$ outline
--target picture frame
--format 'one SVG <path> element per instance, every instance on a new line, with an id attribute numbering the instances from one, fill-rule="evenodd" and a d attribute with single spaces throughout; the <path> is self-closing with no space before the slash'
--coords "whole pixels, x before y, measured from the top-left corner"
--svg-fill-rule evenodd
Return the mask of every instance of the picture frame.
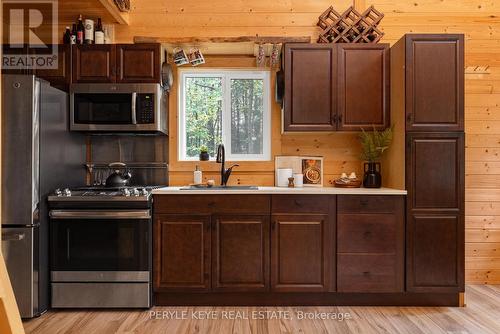
<path id="1" fill-rule="evenodd" d="M 323 187 L 324 175 L 323 171 L 324 169 L 324 158 L 321 156 L 275 156 L 275 186 L 277 186 L 277 179 L 278 181 L 277 173 L 278 169 L 285 168 L 291 168 L 294 174 L 304 174 L 303 187 Z"/>

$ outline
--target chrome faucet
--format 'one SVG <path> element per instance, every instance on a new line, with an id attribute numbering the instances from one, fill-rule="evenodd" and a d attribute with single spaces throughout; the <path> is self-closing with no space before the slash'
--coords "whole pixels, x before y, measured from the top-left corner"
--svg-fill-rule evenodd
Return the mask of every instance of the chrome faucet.
<path id="1" fill-rule="evenodd" d="M 239 166 L 238 164 L 234 164 L 225 170 L 225 149 L 223 144 L 219 144 L 217 150 L 217 154 L 216 161 L 217 163 L 221 163 L 221 186 L 227 186 L 227 183 L 231 174 L 233 168 Z"/>

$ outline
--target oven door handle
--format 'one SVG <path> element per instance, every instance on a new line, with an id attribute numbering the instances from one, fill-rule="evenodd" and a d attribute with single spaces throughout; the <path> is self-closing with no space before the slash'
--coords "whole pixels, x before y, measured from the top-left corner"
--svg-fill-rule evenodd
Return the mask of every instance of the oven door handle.
<path id="1" fill-rule="evenodd" d="M 49 214 L 51 219 L 150 219 L 151 215 L 150 210 L 135 210 L 133 211 L 117 210 L 99 211 L 91 210 L 51 210 Z"/>
<path id="2" fill-rule="evenodd" d="M 132 124 L 135 125 L 137 124 L 136 104 L 137 102 L 137 93 L 135 92 L 132 93 L 131 110 L 131 114 Z"/>

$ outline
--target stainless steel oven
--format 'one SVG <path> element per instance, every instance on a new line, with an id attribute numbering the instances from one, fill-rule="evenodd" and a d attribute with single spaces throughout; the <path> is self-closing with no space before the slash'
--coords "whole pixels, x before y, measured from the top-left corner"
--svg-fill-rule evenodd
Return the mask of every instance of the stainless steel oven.
<path id="1" fill-rule="evenodd" d="M 168 129 L 167 122 L 168 103 L 167 93 L 163 91 L 159 84 L 73 84 L 70 88 L 70 130 L 75 131 L 116 133 L 122 132 L 133 133 L 167 134 Z"/>
<path id="2" fill-rule="evenodd" d="M 51 228 L 51 272 L 52 306 L 57 308 L 72 307 L 151 307 L 151 262 L 152 224 L 150 208 L 123 209 L 72 209 L 63 206 L 50 210 Z M 137 206 L 141 197 L 137 197 L 131 207 Z"/>

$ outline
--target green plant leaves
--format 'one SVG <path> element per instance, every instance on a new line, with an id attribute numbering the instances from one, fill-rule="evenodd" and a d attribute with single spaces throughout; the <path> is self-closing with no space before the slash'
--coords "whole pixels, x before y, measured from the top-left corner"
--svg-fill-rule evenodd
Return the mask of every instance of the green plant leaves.
<path id="1" fill-rule="evenodd" d="M 375 162 L 379 160 L 384 152 L 388 149 L 393 139 L 393 127 L 388 128 L 382 131 L 377 131 L 373 126 L 373 132 L 368 132 L 362 129 L 362 131 L 359 136 L 362 148 L 361 158 L 366 161 L 371 162 Z"/>

